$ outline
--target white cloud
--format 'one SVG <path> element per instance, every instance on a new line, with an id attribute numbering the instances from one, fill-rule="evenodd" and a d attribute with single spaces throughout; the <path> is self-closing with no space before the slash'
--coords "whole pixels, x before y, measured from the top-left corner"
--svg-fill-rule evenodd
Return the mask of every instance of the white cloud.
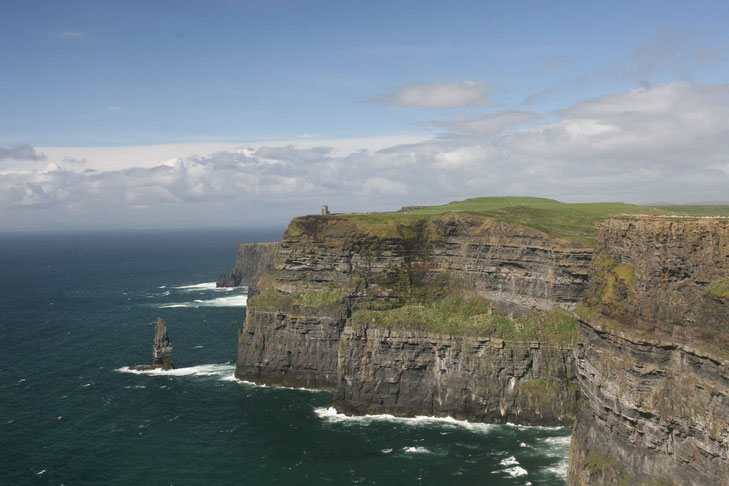
<path id="1" fill-rule="evenodd" d="M 160 225 L 172 221 L 186 225 L 283 223 L 296 214 L 315 213 L 321 204 L 329 204 L 333 211 L 361 211 L 394 209 L 406 204 L 431 204 L 480 195 L 536 195 L 571 201 L 620 200 L 630 202 L 672 201 L 677 202 L 726 201 L 729 181 L 729 84 L 670 83 L 587 100 L 558 112 L 558 120 L 536 124 L 532 116 L 496 114 L 472 121 L 445 122 L 440 126 L 454 131 L 433 138 L 391 143 L 346 142 L 347 150 L 320 142 L 227 148 L 206 155 L 165 157 L 163 164 L 119 170 L 80 171 L 85 168 L 96 169 L 91 159 L 82 168 L 49 159 L 44 167 L 0 171 L 0 227 L 37 227 L 41 225 Z M 498 115 L 508 118 L 509 124 L 498 122 Z"/>
<path id="2" fill-rule="evenodd" d="M 486 83 L 471 81 L 462 81 L 449 83 L 411 84 L 406 85 L 389 94 L 379 96 L 374 100 L 380 103 L 390 105 L 409 107 L 438 108 L 448 108 L 472 106 L 481 106 L 489 104 L 488 93 L 488 87 Z"/>
<path id="3" fill-rule="evenodd" d="M 476 133 L 485 135 L 501 133 L 505 128 L 522 125 L 538 120 L 540 117 L 536 113 L 520 111 L 504 111 L 475 118 L 463 119 L 457 119 L 445 121 L 434 121 L 432 125 L 456 131 Z"/>
<path id="4" fill-rule="evenodd" d="M 45 154 L 39 153 L 32 147 L 29 145 L 25 144 L 5 148 L 0 146 L 0 160 L 8 159 L 30 161 L 38 161 L 46 158 Z"/>

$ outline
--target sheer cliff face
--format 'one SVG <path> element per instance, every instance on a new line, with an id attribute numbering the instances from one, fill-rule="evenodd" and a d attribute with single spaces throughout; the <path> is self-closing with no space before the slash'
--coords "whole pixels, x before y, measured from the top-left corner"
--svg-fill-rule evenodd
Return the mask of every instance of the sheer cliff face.
<path id="1" fill-rule="evenodd" d="M 591 287 L 580 311 L 582 344 L 578 353 L 577 366 L 582 402 L 573 436 L 569 480 L 572 485 L 603 484 L 660 484 L 729 485 L 729 365 L 727 328 L 729 317 L 729 222 L 713 220 L 611 220 L 598 225 L 596 250 L 591 277 Z"/>
<path id="2" fill-rule="evenodd" d="M 404 416 L 419 413 L 465 417 L 472 419 L 564 424 L 573 415 L 575 386 L 571 384 L 571 350 L 534 343 L 508 343 L 500 346 L 485 338 L 459 338 L 423 333 L 406 337 L 386 330 L 353 328 L 348 318 L 359 308 L 379 309 L 397 307 L 412 293 L 426 289 L 437 297 L 453 281 L 495 302 L 503 311 L 518 314 L 534 309 L 573 308 L 585 291 L 592 250 L 580 244 L 517 225 L 495 222 L 464 215 L 443 215 L 424 221 L 399 224 L 395 220 L 376 224 L 332 216 L 312 216 L 293 219 L 277 251 L 271 275 L 265 279 L 266 292 L 250 300 L 244 329 L 240 335 L 236 377 L 261 383 L 336 389 L 334 403 L 341 409 L 356 412 L 386 411 Z M 545 384 L 549 390 L 539 395 L 539 384 Z M 324 300 L 307 297 L 316 291 Z M 520 387 L 531 379 L 533 384 Z"/>
<path id="3" fill-rule="evenodd" d="M 311 216 L 294 219 L 284 237 L 275 265 L 276 287 L 285 292 L 295 292 L 326 284 L 357 286 L 356 296 L 367 299 L 391 297 L 399 275 L 405 269 L 410 280 L 435 281 L 446 276 L 465 282 L 476 292 L 516 312 L 528 312 L 534 308 L 547 309 L 558 307 L 572 309 L 582 296 L 587 286 L 587 273 L 593 250 L 584 245 L 515 224 L 495 222 L 465 215 L 450 214 L 406 226 L 391 222 L 370 225 L 344 218 Z"/>
<path id="4" fill-rule="evenodd" d="M 273 262 L 276 249 L 280 244 L 277 242 L 269 242 L 267 243 L 247 243 L 239 245 L 237 253 L 236 263 L 230 275 L 221 275 L 217 283 L 217 287 L 255 286 L 262 274 L 267 271 L 273 266 Z"/>
<path id="5" fill-rule="evenodd" d="M 574 374 L 573 351 L 569 345 L 506 342 L 486 337 L 456 336 L 422 332 L 399 331 L 367 327 L 360 329 L 346 326 L 339 342 L 339 382 L 332 402 L 334 406 L 348 413 L 363 414 L 389 413 L 399 415 L 451 416 L 460 419 L 485 422 L 512 422 L 533 424 L 572 425 L 577 401 L 577 386 Z"/>

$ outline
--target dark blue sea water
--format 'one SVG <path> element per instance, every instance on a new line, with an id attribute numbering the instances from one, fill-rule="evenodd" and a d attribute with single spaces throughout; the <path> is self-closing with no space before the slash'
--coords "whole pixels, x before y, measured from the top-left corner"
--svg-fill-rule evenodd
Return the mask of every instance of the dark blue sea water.
<path id="1" fill-rule="evenodd" d="M 233 379 L 237 332 L 245 317 L 244 290 L 214 290 L 209 283 L 232 267 L 238 242 L 277 240 L 281 232 L 223 231 L 132 233 L 0 235 L 0 485 L 44 484 L 64 485 L 309 484 L 414 484 L 563 485 L 570 430 L 488 425 L 422 418 L 402 420 L 385 417 L 345 418 L 328 408 L 329 393 L 257 387 Z M 127 367 L 151 362 L 151 344 L 157 315 L 167 319 L 177 369 L 171 373 L 133 374 Z"/>

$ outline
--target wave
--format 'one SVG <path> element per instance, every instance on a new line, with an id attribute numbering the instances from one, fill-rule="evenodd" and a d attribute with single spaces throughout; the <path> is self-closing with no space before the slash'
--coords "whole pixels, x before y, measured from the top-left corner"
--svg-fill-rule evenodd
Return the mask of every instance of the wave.
<path id="1" fill-rule="evenodd" d="M 408 453 L 412 453 L 421 454 L 430 453 L 431 451 L 424 447 L 416 446 L 412 447 L 407 447 L 403 448 L 403 452 Z"/>
<path id="2" fill-rule="evenodd" d="M 546 457 L 557 458 L 561 459 L 557 463 L 544 469 L 548 473 L 561 477 L 566 478 L 569 464 L 568 458 L 571 439 L 571 435 L 567 436 L 557 437 L 550 437 L 542 439 L 538 447 Z"/>
<path id="3" fill-rule="evenodd" d="M 206 364 L 169 370 L 158 369 L 140 370 L 126 366 L 116 369 L 117 372 L 141 375 L 164 376 L 225 376 L 232 375 L 235 369 L 235 364 L 224 363 L 222 364 Z"/>
<path id="4" fill-rule="evenodd" d="M 175 303 L 167 303 L 159 305 L 159 308 L 188 308 L 211 307 L 245 307 L 247 304 L 247 294 L 241 294 L 239 295 L 234 295 L 205 300 L 201 299 L 197 299 L 191 302 Z"/>
<path id="5" fill-rule="evenodd" d="M 522 430 L 549 430 L 553 431 L 569 429 L 571 427 L 565 426 L 543 426 L 527 425 L 515 424 L 508 421 L 505 425 L 516 428 Z"/>
<path id="6" fill-rule="evenodd" d="M 175 289 L 186 290 L 212 290 L 216 289 L 216 282 L 206 282 L 202 283 L 188 285 L 172 287 Z M 220 287 L 222 288 L 229 289 L 226 287 Z"/>
<path id="7" fill-rule="evenodd" d="M 499 462 L 502 466 L 506 466 L 519 465 L 519 463 L 514 456 L 509 456 L 509 457 Z"/>
<path id="8" fill-rule="evenodd" d="M 508 468 L 497 472 L 502 472 L 506 474 L 510 477 L 518 477 L 528 475 L 528 471 L 523 468 L 519 466 L 513 466 L 515 467 Z"/>
<path id="9" fill-rule="evenodd" d="M 237 379 L 232 372 L 229 376 L 225 376 L 220 379 L 220 381 L 227 381 L 236 382 L 240 384 L 260 388 L 264 388 L 279 389 L 292 390 L 312 392 L 323 393 L 323 392 L 330 393 L 325 390 L 313 389 L 301 387 L 275 386 L 271 386 L 263 384 L 259 384 L 244 380 Z"/>
<path id="10" fill-rule="evenodd" d="M 331 423 L 356 423 L 367 424 L 375 422 L 385 422 L 398 423 L 419 426 L 441 425 L 464 428 L 476 432 L 487 433 L 493 430 L 497 425 L 458 420 L 451 417 L 437 417 L 427 416 L 405 417 L 397 417 L 389 414 L 385 414 L 354 416 L 350 416 L 340 413 L 334 407 L 321 407 L 314 410 L 321 419 Z"/>

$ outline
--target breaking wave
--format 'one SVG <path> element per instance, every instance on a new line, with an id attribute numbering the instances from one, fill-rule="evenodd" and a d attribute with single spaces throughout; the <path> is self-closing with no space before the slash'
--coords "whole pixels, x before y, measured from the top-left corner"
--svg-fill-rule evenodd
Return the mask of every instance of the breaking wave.
<path id="1" fill-rule="evenodd" d="M 367 424 L 375 422 L 385 422 L 400 423 L 418 426 L 439 425 L 458 427 L 481 433 L 487 433 L 493 430 L 498 425 L 470 422 L 463 420 L 458 420 L 451 417 L 435 417 L 427 416 L 405 417 L 397 417 L 389 414 L 385 414 L 354 416 L 350 416 L 340 413 L 333 407 L 323 407 L 313 410 L 319 418 L 330 423 L 354 423 Z"/>
<path id="2" fill-rule="evenodd" d="M 173 287 L 174 289 L 183 290 L 193 291 L 198 290 L 211 290 L 230 291 L 235 289 L 232 287 L 217 287 L 215 282 L 205 282 L 203 283 Z"/>
<path id="3" fill-rule="evenodd" d="M 140 370 L 127 366 L 116 369 L 117 372 L 141 375 L 164 376 L 220 376 L 222 380 L 225 376 L 232 376 L 235 369 L 235 365 L 230 363 L 224 363 L 222 364 L 206 364 L 169 370 L 156 369 Z"/>
<path id="4" fill-rule="evenodd" d="M 159 308 L 188 308 L 211 307 L 245 307 L 247 304 L 247 294 L 240 294 L 238 295 L 234 295 L 205 300 L 201 299 L 197 299 L 191 302 L 173 303 L 160 304 Z"/>

